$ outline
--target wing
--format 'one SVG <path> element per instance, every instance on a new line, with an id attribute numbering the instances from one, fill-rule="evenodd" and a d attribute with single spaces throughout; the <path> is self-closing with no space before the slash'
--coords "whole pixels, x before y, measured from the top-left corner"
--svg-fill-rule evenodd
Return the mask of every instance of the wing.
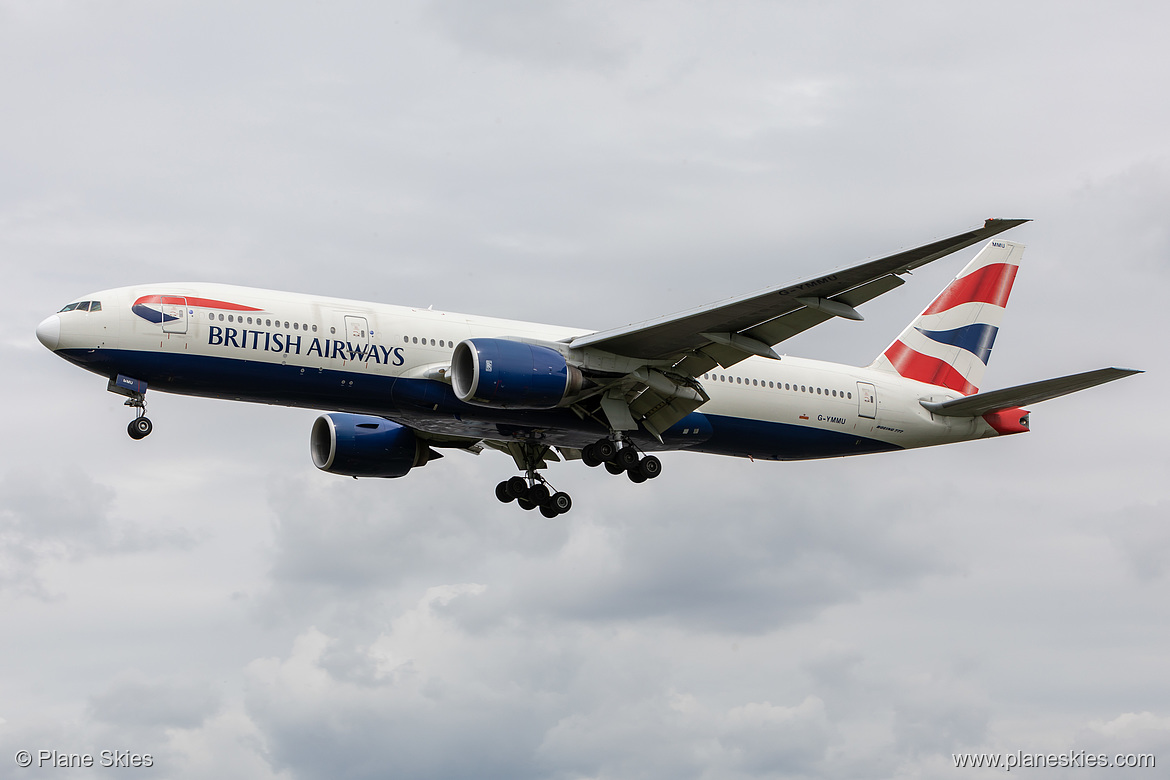
<path id="1" fill-rule="evenodd" d="M 752 355 L 779 358 L 770 347 L 835 316 L 861 320 L 855 307 L 904 283 L 900 275 L 1028 221 L 1023 219 L 988 219 L 982 227 L 903 252 L 791 284 L 775 287 L 653 320 L 577 337 L 568 342 L 572 348 L 591 347 L 627 357 L 671 365 L 674 373 L 695 377 L 717 365 L 729 366 Z"/>

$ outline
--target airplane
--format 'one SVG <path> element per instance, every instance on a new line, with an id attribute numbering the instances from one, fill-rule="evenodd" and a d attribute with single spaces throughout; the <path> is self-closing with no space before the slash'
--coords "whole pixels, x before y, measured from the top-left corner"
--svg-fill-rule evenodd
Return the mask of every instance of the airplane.
<path id="1" fill-rule="evenodd" d="M 108 378 L 107 389 L 124 397 L 135 413 L 127 432 L 138 441 L 154 428 L 146 413 L 146 390 L 326 410 L 311 426 L 310 452 L 317 469 L 343 476 L 397 478 L 442 456 L 441 450 L 497 450 L 510 454 L 521 474 L 498 483 L 495 497 L 551 518 L 570 510 L 573 500 L 543 477 L 550 462 L 575 459 L 639 483 L 658 477 L 663 467 L 655 452 L 680 450 L 765 460 L 799 460 L 895 451 L 1029 431 L 1030 413 L 1021 407 L 1135 374 L 1137 369 L 1107 368 L 980 393 L 984 373 L 1025 247 L 993 237 L 1028 220 L 988 219 L 981 227 L 868 262 L 643 322 L 598 331 L 211 283 L 172 283 L 128 286 L 85 295 L 42 321 L 35 330 L 41 343 L 67 361 Z M 857 307 L 903 284 L 905 274 L 984 240 L 986 245 L 928 307 L 868 366 L 857 367 L 779 355 L 774 346 L 829 319 L 863 320 Z"/>

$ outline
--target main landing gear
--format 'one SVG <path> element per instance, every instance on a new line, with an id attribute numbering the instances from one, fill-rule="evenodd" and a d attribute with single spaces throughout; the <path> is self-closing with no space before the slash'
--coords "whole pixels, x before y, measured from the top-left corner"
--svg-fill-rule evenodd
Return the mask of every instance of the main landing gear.
<path id="1" fill-rule="evenodd" d="M 539 508 L 543 516 L 552 518 L 570 511 L 573 502 L 567 493 L 555 491 L 539 473 L 537 468 L 544 468 L 543 454 L 548 448 L 534 443 L 523 443 L 511 452 L 518 465 L 525 469 L 526 476 L 515 476 L 498 484 L 495 490 L 496 499 L 504 503 L 515 501 L 522 509 L 531 510 Z M 582 449 L 582 459 L 589 468 L 603 465 L 612 474 L 619 475 L 625 473 L 632 482 L 641 483 L 659 476 L 662 470 L 661 460 L 654 456 L 641 456 L 633 444 L 627 440 L 604 438 Z"/>
<path id="2" fill-rule="evenodd" d="M 510 451 L 519 467 L 524 468 L 525 476 L 515 476 L 498 484 L 495 491 L 496 498 L 505 504 L 514 501 L 523 509 L 529 511 L 539 508 L 542 515 L 549 519 L 568 512 L 572 506 L 572 500 L 567 493 L 556 491 L 540 474 L 538 470 L 546 467 L 545 456 L 549 451 L 548 447 L 534 440 L 523 442 L 516 442 Z"/>
<path id="3" fill-rule="evenodd" d="M 554 491 L 543 477 L 533 471 L 527 477 L 515 476 L 498 484 L 495 490 L 496 498 L 505 504 L 515 500 L 522 509 L 529 511 L 538 508 L 544 517 L 552 518 L 570 511 L 573 501 L 567 493 Z"/>
<path id="4" fill-rule="evenodd" d="M 604 465 L 607 471 L 615 476 L 625 473 L 632 483 L 641 483 L 659 476 L 662 470 L 661 462 L 656 456 L 640 456 L 635 447 L 629 442 L 616 442 L 609 439 L 602 439 L 595 443 L 587 446 L 582 451 L 582 459 L 587 466 L 592 467 Z"/>

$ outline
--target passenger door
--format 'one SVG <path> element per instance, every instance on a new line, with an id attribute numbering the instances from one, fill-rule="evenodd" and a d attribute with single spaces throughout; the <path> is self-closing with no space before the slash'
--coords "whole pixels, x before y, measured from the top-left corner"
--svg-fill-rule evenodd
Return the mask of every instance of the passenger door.
<path id="1" fill-rule="evenodd" d="M 859 409 L 858 413 L 860 417 L 872 419 L 876 419 L 876 390 L 873 384 L 865 382 L 858 382 L 857 385 L 859 400 Z"/>
<path id="2" fill-rule="evenodd" d="M 166 302 L 160 304 L 162 319 L 163 333 L 186 334 L 188 329 L 188 312 L 186 298 L 168 298 Z"/>

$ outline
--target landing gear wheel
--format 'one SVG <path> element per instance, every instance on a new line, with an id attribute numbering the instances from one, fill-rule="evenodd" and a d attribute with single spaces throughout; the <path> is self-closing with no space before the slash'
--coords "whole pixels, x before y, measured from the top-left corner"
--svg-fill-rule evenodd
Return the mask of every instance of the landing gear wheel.
<path id="1" fill-rule="evenodd" d="M 656 456 L 647 456 L 638 463 L 638 470 L 641 475 L 647 479 L 653 479 L 660 475 L 662 470 L 661 462 Z"/>
<path id="2" fill-rule="evenodd" d="M 621 466 L 606 460 L 604 464 L 606 470 L 611 474 L 616 475 L 620 475 L 625 469 Z"/>
<path id="3" fill-rule="evenodd" d="M 582 453 L 582 460 L 586 466 L 592 468 L 602 464 L 603 460 L 597 453 L 597 446 L 593 443 L 583 448 Z"/>
<path id="4" fill-rule="evenodd" d="M 509 489 L 509 482 L 505 480 L 498 484 L 495 489 L 495 494 L 498 500 L 503 503 L 508 503 L 514 500 L 516 498 L 511 493 Z"/>
<path id="5" fill-rule="evenodd" d="M 632 470 L 638 464 L 639 458 L 637 451 L 632 447 L 626 447 L 618 451 L 614 459 L 617 465 L 627 470 Z"/>
<path id="6" fill-rule="evenodd" d="M 617 448 L 615 443 L 607 439 L 603 439 L 593 444 L 594 451 L 597 457 L 603 461 L 609 461 L 617 454 Z"/>
<path id="7" fill-rule="evenodd" d="M 518 504 L 523 510 L 530 511 L 537 508 L 537 504 L 525 498 L 520 498 L 516 500 Z"/>
<path id="8" fill-rule="evenodd" d="M 147 417 L 143 416 L 135 419 L 130 422 L 127 429 L 129 435 L 132 439 L 139 440 L 145 437 L 151 433 L 153 428 L 152 422 Z"/>
<path id="9" fill-rule="evenodd" d="M 507 489 L 509 493 L 513 498 L 522 499 L 527 497 L 528 491 L 528 485 L 525 479 L 519 476 L 515 476 L 507 480 Z"/>
<path id="10" fill-rule="evenodd" d="M 548 487 L 543 484 L 537 484 L 529 488 L 526 498 L 534 503 L 539 505 L 543 504 L 548 500 L 550 493 Z"/>
<path id="11" fill-rule="evenodd" d="M 572 502 L 571 498 L 567 493 L 561 492 L 557 492 L 548 500 L 548 506 L 555 510 L 556 514 L 563 514 L 568 512 L 572 506 Z"/>
<path id="12" fill-rule="evenodd" d="M 540 512 L 544 517 L 549 518 L 555 518 L 559 514 L 556 509 L 549 505 L 545 504 L 540 506 Z"/>
<path id="13" fill-rule="evenodd" d="M 647 477 L 642 474 L 637 468 L 625 472 L 632 483 L 639 484 L 646 481 Z"/>

